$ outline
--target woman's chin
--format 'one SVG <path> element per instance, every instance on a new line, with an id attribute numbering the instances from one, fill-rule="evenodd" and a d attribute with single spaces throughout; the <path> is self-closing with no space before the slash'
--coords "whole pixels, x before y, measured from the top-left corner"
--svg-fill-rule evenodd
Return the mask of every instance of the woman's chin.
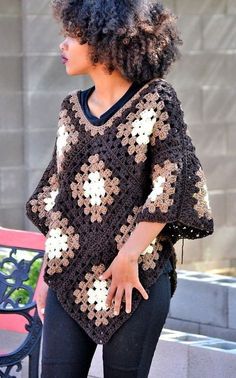
<path id="1" fill-rule="evenodd" d="M 74 74 L 74 70 L 70 68 L 67 66 L 66 67 L 66 73 L 69 75 L 73 75 Z"/>
<path id="2" fill-rule="evenodd" d="M 71 76 L 77 75 L 81 74 L 81 71 L 77 69 L 74 69 L 68 66 L 66 66 L 66 73 Z"/>

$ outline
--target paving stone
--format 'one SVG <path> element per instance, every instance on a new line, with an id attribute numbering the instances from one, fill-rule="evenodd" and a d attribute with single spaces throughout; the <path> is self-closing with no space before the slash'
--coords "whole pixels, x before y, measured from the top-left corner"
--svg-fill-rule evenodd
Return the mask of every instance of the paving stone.
<path id="1" fill-rule="evenodd" d="M 193 322 L 180 319 L 176 319 L 171 317 L 168 317 L 166 321 L 166 327 L 169 329 L 171 329 L 184 332 L 188 332 L 192 333 L 199 334 L 200 324 L 197 322 Z"/>
<path id="2" fill-rule="evenodd" d="M 234 285 L 231 286 L 233 287 L 229 287 L 229 295 L 228 302 L 229 320 L 229 328 L 236 330 L 236 284 Z"/>
<path id="3" fill-rule="evenodd" d="M 189 377 L 194 378 L 204 377 L 225 378 L 235 378 L 236 362 L 236 349 L 230 353 L 230 343 L 226 343 L 222 342 L 218 343 L 218 347 L 222 346 L 222 349 L 217 347 L 217 343 L 214 344 L 213 342 L 207 347 L 199 346 L 199 347 L 191 345 L 189 347 L 189 356 L 188 365 Z M 226 348 L 224 350 L 224 343 Z M 234 344 L 234 349 L 236 346 Z"/>
<path id="4" fill-rule="evenodd" d="M 162 377 L 175 378 L 190 378 L 188 375 L 188 346 L 179 343 L 170 338 L 167 340 L 162 340 L 157 346 L 150 371 L 150 378 Z M 172 360 L 171 365 L 170 369 L 169 359 L 170 355 Z"/>
<path id="5" fill-rule="evenodd" d="M 92 377 L 101 378 L 103 377 L 103 371 L 102 354 L 102 346 L 100 345 L 98 345 L 95 352 L 88 374 L 92 376 Z"/>
<path id="6" fill-rule="evenodd" d="M 210 324 L 225 327 L 227 327 L 228 317 L 228 311 L 227 307 L 228 293 L 227 287 L 222 286 L 215 284 L 210 284 L 199 279 L 189 278 L 179 280 L 176 292 L 171 301 L 169 313 L 171 317 L 175 318 L 199 323 Z"/>
<path id="7" fill-rule="evenodd" d="M 220 338 L 236 342 L 236 329 L 231 328 L 227 328 L 210 325 L 202 324 L 200 324 L 199 327 L 200 331 L 199 333 L 203 335 L 207 335 L 207 336 Z"/>

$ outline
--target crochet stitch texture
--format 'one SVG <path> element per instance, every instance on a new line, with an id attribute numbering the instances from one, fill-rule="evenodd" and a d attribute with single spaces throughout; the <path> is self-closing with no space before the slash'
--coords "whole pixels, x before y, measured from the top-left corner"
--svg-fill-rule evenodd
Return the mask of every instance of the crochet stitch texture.
<path id="1" fill-rule="evenodd" d="M 143 298 L 137 289 L 133 289 L 132 298 L 132 311 L 128 315 L 125 311 L 125 302 L 123 298 L 119 315 L 113 315 L 114 303 L 110 308 L 106 307 L 105 302 L 111 279 L 101 280 L 97 278 L 106 270 L 140 221 L 159 222 L 168 222 L 163 229 L 140 255 L 138 260 L 140 281 L 146 290 L 157 280 L 167 259 L 171 259 L 174 269 L 171 275 L 171 297 L 177 286 L 175 243 L 181 238 L 194 239 L 206 237 L 214 232 L 214 227 L 205 174 L 198 158 L 184 118 L 184 113 L 175 90 L 170 83 L 160 78 L 151 80 L 144 85 L 114 114 L 103 125 L 97 126 L 91 124 L 84 114 L 80 105 L 78 91 L 70 92 L 62 101 L 59 116 L 57 134 L 51 159 L 32 195 L 26 203 L 26 215 L 46 237 L 45 246 L 45 254 L 46 268 L 44 272 L 44 280 L 55 291 L 62 306 L 82 327 L 96 343 L 105 344 L 114 333 L 134 312 Z"/>

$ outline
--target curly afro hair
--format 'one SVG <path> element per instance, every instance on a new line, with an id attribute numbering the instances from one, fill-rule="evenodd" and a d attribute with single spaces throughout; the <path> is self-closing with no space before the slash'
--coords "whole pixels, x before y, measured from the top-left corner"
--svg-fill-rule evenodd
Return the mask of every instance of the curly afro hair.
<path id="1" fill-rule="evenodd" d="M 163 78 L 169 71 L 171 64 L 182 56 L 177 46 L 184 44 L 179 35 L 176 23 L 178 17 L 172 13 L 170 9 L 166 8 L 159 2 L 152 0 L 50 0 L 54 18 L 61 23 L 63 33 L 79 40 L 80 44 L 88 43 L 91 47 L 89 50 L 91 62 L 94 65 L 99 62 L 104 64 L 106 72 L 110 73 L 114 70 L 118 70 L 125 77 L 129 80 L 143 83 L 155 78 Z"/>

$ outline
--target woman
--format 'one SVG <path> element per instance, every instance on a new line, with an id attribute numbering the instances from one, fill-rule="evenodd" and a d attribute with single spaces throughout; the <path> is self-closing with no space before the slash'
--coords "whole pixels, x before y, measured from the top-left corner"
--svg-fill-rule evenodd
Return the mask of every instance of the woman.
<path id="1" fill-rule="evenodd" d="M 90 89 L 72 92 L 63 99 L 59 116 L 57 136 L 51 160 L 34 192 L 26 204 L 27 215 L 46 237 L 44 262 L 42 270 L 44 281 L 37 303 L 38 312 L 43 324 L 42 378 L 62 377 L 87 377 L 90 366 L 97 344 L 103 344 L 103 365 L 105 378 L 148 377 L 153 355 L 169 310 L 170 300 L 176 288 L 176 254 L 173 246 L 178 239 L 206 237 L 213 232 L 213 221 L 210 208 L 205 176 L 183 119 L 183 112 L 175 91 L 169 83 L 163 79 L 176 59 L 180 57 L 178 45 L 182 44 L 176 26 L 176 17 L 156 1 L 95 0 L 91 1 L 55 0 L 51 2 L 54 15 L 62 24 L 62 29 L 65 39 L 60 45 L 62 59 L 68 75 L 89 75 L 94 84 Z"/>

